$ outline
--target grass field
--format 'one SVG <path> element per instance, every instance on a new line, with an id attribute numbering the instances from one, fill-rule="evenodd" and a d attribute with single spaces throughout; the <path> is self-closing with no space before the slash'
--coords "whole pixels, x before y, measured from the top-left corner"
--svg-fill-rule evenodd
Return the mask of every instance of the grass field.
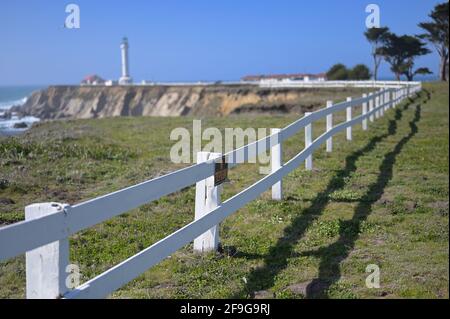
<path id="1" fill-rule="evenodd" d="M 344 132 L 334 137 L 334 152 L 328 155 L 322 147 L 314 153 L 314 171 L 308 172 L 300 167 L 285 178 L 283 187 L 285 200 L 278 202 L 270 200 L 270 191 L 227 218 L 220 226 L 222 252 L 200 256 L 193 253 L 191 243 L 113 294 L 111 298 L 448 298 L 449 248 L 448 226 L 449 167 L 448 84 L 425 84 L 421 96 L 387 112 L 386 116 L 369 125 L 369 131 L 365 132 L 358 126 L 354 128 L 353 142 L 346 142 Z M 169 172 L 183 166 L 169 163 L 169 152 L 174 142 L 169 140 L 170 132 L 175 127 L 192 127 L 192 118 L 120 118 L 93 120 L 59 121 L 43 123 L 21 136 L 0 139 L 0 226 L 24 219 L 24 206 L 33 202 L 56 201 L 74 204 Z M 79 233 L 71 238 L 71 262 L 79 265 L 84 281 L 108 269 L 193 220 L 195 187 L 191 187 L 146 205 Z M 0 263 L 0 298 L 23 298 L 25 294 L 25 278 L 24 255 Z M 262 128 L 283 127 L 295 120 L 295 116 L 247 116 L 203 119 L 203 127 L 258 127 Z M 222 199 L 226 200 L 260 178 L 257 164 L 244 164 L 230 172 L 230 183 L 225 184 Z M 304 147 L 304 136 L 299 134 L 283 143 L 283 157 L 286 162 Z M 366 266 L 374 263 L 380 267 L 380 289 L 366 288 Z M 325 128 L 323 120 L 313 127 L 316 138 Z M 342 122 L 344 113 L 337 117 Z"/>

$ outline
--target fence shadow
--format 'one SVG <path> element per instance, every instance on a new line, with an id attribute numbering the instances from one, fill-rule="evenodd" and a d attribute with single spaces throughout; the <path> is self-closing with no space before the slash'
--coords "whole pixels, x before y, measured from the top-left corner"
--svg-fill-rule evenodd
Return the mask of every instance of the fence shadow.
<path id="1" fill-rule="evenodd" d="M 402 113 L 415 101 L 410 98 L 403 107 L 395 109 L 395 118 L 389 121 L 388 130 L 385 134 L 373 137 L 365 146 L 346 157 L 345 162 L 345 167 L 337 172 L 329 182 L 325 190 L 319 194 L 312 200 L 311 204 L 301 215 L 294 219 L 290 225 L 284 229 L 283 235 L 264 257 L 264 266 L 253 270 L 249 274 L 245 288 L 234 297 L 240 298 L 243 294 L 252 299 L 256 291 L 269 289 L 274 286 L 276 276 L 287 267 L 288 260 L 295 255 L 294 248 L 297 243 L 311 224 L 318 219 L 329 202 L 330 194 L 345 187 L 345 179 L 350 176 L 352 172 L 356 171 L 356 163 L 361 156 L 372 151 L 379 143 L 390 136 L 395 135 L 397 131 L 397 122 L 402 119 Z M 318 277 L 307 286 L 306 293 L 306 298 L 321 297 L 326 297 L 325 293 L 330 286 L 340 278 L 339 264 L 350 252 L 359 233 L 355 231 L 356 235 L 349 237 L 348 234 L 341 233 L 338 242 L 318 251 L 309 253 L 321 258 Z M 396 156 L 407 142 L 416 134 L 417 130 L 415 123 L 420 120 L 421 108 L 417 105 L 414 121 L 410 123 L 411 133 L 400 141 L 392 152 L 386 155 L 380 167 L 380 173 L 376 183 L 371 186 L 364 198 L 355 210 L 353 219 L 345 223 L 356 223 L 351 226 L 359 228 L 360 224 L 370 213 L 371 206 L 383 192 L 385 186 L 392 176 L 392 169 Z M 420 99 L 423 95 L 419 94 L 416 99 Z M 341 225 L 341 231 L 347 225 Z M 241 257 L 245 258 L 245 253 Z M 333 255 L 334 251 L 338 254 Z M 334 279 L 329 280 L 330 276 Z"/>
<path id="2" fill-rule="evenodd" d="M 371 184 L 369 188 L 360 201 L 354 210 L 354 214 L 352 219 L 341 222 L 340 229 L 340 236 L 338 240 L 326 247 L 321 248 L 314 252 L 304 254 L 311 255 L 320 258 L 319 272 L 318 277 L 309 284 L 306 289 L 306 298 L 328 298 L 328 289 L 331 285 L 339 280 L 341 276 L 340 269 L 340 264 L 342 260 L 346 259 L 354 247 L 355 242 L 359 236 L 361 223 L 366 220 L 372 211 L 372 205 L 382 197 L 385 188 L 393 176 L 393 168 L 397 156 L 408 142 L 418 131 L 416 123 L 420 122 L 421 114 L 421 105 L 417 104 L 414 119 L 409 124 L 411 129 L 410 133 L 399 141 L 393 150 L 385 155 L 379 169 L 380 173 L 375 183 Z"/>

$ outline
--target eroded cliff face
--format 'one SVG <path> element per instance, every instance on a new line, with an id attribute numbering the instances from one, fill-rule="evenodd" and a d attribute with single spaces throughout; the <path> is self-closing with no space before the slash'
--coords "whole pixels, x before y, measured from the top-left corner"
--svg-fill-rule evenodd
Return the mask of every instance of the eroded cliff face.
<path id="1" fill-rule="evenodd" d="M 333 92 L 322 92 L 319 98 L 312 90 L 298 89 L 267 89 L 249 85 L 237 85 L 233 86 L 217 85 L 209 86 L 58 86 L 52 86 L 44 90 L 34 92 L 25 104 L 18 110 L 24 114 L 31 115 L 44 119 L 77 118 L 98 118 L 120 116 L 181 116 L 185 115 L 202 116 L 224 116 L 235 113 L 261 112 L 276 113 L 300 112 L 324 105 L 326 100 Z"/>

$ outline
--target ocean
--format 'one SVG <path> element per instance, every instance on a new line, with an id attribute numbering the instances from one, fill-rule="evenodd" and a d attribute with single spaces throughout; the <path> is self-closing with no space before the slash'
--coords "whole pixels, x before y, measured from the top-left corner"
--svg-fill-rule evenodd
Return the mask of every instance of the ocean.
<path id="1" fill-rule="evenodd" d="M 33 122 L 39 121 L 39 119 L 35 117 L 30 116 L 21 118 L 13 115 L 12 117 L 7 119 L 3 118 L 5 111 L 16 105 L 23 105 L 31 94 L 34 91 L 45 88 L 45 86 L 40 86 L 36 85 L 32 86 L 0 86 L 0 135 L 13 135 L 18 134 L 22 132 L 28 128 L 14 128 L 15 124 L 24 122 L 30 127 Z"/>

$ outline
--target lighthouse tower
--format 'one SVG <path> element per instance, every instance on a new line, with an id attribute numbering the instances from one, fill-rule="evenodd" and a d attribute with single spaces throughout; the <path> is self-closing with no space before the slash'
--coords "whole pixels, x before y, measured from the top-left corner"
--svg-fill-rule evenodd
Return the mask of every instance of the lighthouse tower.
<path id="1" fill-rule="evenodd" d="M 124 37 L 121 44 L 121 66 L 122 74 L 119 80 L 119 84 L 130 84 L 132 83 L 132 79 L 129 74 L 129 70 L 128 51 L 129 46 L 128 43 L 128 38 Z"/>

